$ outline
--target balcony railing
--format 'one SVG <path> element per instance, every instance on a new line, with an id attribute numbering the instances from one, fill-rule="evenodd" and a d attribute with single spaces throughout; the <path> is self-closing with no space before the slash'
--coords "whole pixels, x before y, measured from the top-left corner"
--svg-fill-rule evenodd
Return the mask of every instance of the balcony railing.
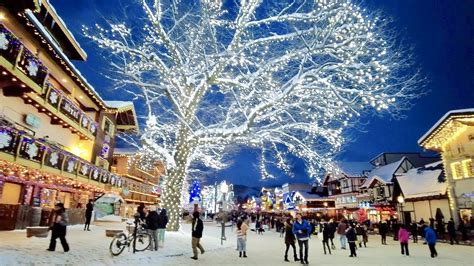
<path id="1" fill-rule="evenodd" d="M 69 99 L 57 89 L 47 82 L 48 78 L 48 70 L 37 57 L 22 44 L 18 38 L 1 24 L 0 25 L 0 56 L 4 57 L 5 59 L 24 74 L 40 88 L 38 92 L 48 104 L 52 106 L 58 113 L 62 114 L 71 120 L 75 126 L 85 131 L 95 137 L 98 125 L 94 120 L 81 110 L 79 106 Z"/>
<path id="2" fill-rule="evenodd" d="M 109 184 L 116 187 L 122 187 L 123 181 L 120 177 L 96 166 L 58 147 L 43 140 L 34 138 L 25 134 L 25 132 L 6 126 L 0 126 L 0 153 L 5 153 L 13 156 L 14 160 L 23 159 L 34 162 L 39 164 L 39 169 L 45 169 L 50 168 L 59 170 L 61 174 L 68 174 L 77 177 L 81 177 L 93 180 L 105 184 Z"/>

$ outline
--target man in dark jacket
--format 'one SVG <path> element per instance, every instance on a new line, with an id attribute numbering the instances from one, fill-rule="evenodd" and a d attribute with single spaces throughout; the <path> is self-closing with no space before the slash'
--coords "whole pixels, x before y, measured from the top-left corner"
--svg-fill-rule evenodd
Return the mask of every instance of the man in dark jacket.
<path id="1" fill-rule="evenodd" d="M 155 210 L 151 210 L 146 217 L 146 221 L 147 229 L 148 233 L 152 236 L 152 240 L 149 249 L 152 250 L 158 250 L 158 231 L 157 233 L 158 225 L 158 214 Z"/>
<path id="2" fill-rule="evenodd" d="M 452 217 L 448 223 L 447 228 L 450 239 L 450 244 L 453 245 L 455 240 L 456 244 L 460 244 L 459 243 L 456 237 L 456 231 L 454 221 Z"/>
<path id="3" fill-rule="evenodd" d="M 346 233 L 346 237 L 349 244 L 350 252 L 350 257 L 357 257 L 356 250 L 356 244 L 357 238 L 356 231 L 353 224 L 351 223 Z"/>
<path id="4" fill-rule="evenodd" d="M 201 254 L 204 254 L 205 250 L 204 249 L 200 243 L 200 239 L 202 238 L 203 228 L 203 223 L 201 219 L 200 218 L 200 214 L 197 210 L 193 213 L 192 228 L 192 247 L 194 256 L 190 258 L 197 260 L 198 258 L 198 247 L 201 252 Z"/>
<path id="5" fill-rule="evenodd" d="M 86 223 L 85 221 L 84 231 L 90 231 L 90 229 L 89 229 L 92 216 L 93 208 L 93 201 L 91 198 L 88 203 L 86 205 L 86 210 L 85 215 Z"/>
<path id="6" fill-rule="evenodd" d="M 381 239 L 382 245 L 386 245 L 386 237 L 388 230 L 388 226 L 386 221 L 382 221 L 379 225 L 379 234 L 381 235 Z"/>
<path id="7" fill-rule="evenodd" d="M 333 233 L 331 228 L 330 225 L 331 224 L 325 223 L 321 226 L 323 226 L 322 232 L 323 236 L 323 240 L 322 241 L 324 250 L 324 254 L 327 254 L 326 250 L 326 246 L 329 252 L 330 255 L 331 253 L 331 249 L 329 246 L 329 240 L 332 233 Z"/>

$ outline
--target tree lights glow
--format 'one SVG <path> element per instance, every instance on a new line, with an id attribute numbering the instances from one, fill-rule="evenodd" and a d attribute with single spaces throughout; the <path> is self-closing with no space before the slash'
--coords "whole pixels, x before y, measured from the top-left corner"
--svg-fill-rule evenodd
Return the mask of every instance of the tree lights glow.
<path id="1" fill-rule="evenodd" d="M 331 159 L 346 141 L 344 130 L 355 126 L 359 116 L 388 111 L 395 115 L 408 106 L 409 101 L 417 96 L 413 89 L 420 83 L 417 75 L 410 72 L 410 56 L 394 43 L 394 35 L 386 31 L 387 22 L 376 14 L 370 14 L 349 1 L 288 1 L 242 0 L 223 4 L 219 1 L 141 0 L 143 19 L 113 24 L 96 25 L 94 30 L 84 26 L 84 33 L 108 53 L 114 74 L 109 76 L 124 90 L 144 102 L 148 117 L 142 138 L 143 152 L 163 161 L 167 169 L 164 185 L 163 204 L 169 210 L 171 230 L 178 230 L 183 188 L 190 169 L 198 165 L 219 169 L 228 166 L 222 157 L 232 148 L 248 146 L 261 151 L 259 168 L 263 178 L 272 178 L 267 166 L 271 164 L 290 174 L 288 155 L 299 157 L 305 161 L 309 175 L 316 178 L 320 169 L 334 168 Z"/>

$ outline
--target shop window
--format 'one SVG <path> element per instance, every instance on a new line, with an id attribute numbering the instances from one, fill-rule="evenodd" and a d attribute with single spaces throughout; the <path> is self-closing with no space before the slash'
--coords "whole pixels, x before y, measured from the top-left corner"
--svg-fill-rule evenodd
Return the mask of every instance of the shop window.
<path id="1" fill-rule="evenodd" d="M 464 177 L 472 177 L 474 176 L 473 171 L 473 164 L 471 159 L 467 159 L 469 160 L 465 160 L 461 163 L 463 163 Z"/>
<path id="2" fill-rule="evenodd" d="M 461 179 L 463 176 L 461 165 L 459 162 L 454 162 L 456 163 L 451 163 L 451 167 L 453 179 Z"/>
<path id="3" fill-rule="evenodd" d="M 0 193 L 0 204 L 15 204 L 13 205 L 19 204 L 22 186 L 18 184 L 6 182 L 1 187 L 0 185 L 0 189 L 2 189 L 2 193 Z"/>

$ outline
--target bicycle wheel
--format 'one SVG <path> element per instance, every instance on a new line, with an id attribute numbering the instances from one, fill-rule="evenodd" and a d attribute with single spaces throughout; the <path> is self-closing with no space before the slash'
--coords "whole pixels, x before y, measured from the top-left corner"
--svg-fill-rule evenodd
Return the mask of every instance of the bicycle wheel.
<path id="1" fill-rule="evenodd" d="M 127 240 L 127 236 L 123 233 L 118 233 L 113 239 L 111 243 L 109 248 L 110 252 L 113 256 L 117 256 L 121 254 L 126 246 L 128 245 Z"/>
<path id="2" fill-rule="evenodd" d="M 147 233 L 137 233 L 136 237 L 135 250 L 138 251 L 143 251 L 147 249 L 148 249 L 151 243 L 151 235 L 150 235 Z M 133 244 L 133 237 L 132 239 L 132 246 Z"/>

